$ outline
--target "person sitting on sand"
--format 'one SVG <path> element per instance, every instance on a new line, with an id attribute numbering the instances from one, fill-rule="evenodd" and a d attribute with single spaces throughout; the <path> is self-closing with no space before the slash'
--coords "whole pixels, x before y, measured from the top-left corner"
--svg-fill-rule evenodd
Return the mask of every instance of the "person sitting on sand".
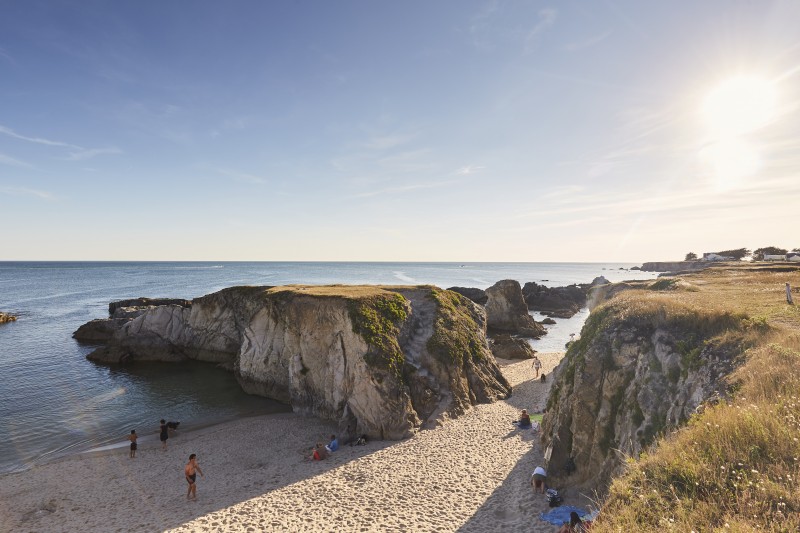
<path id="1" fill-rule="evenodd" d="M 328 445 L 326 445 L 326 449 L 330 452 L 334 452 L 338 450 L 339 446 L 338 440 L 337 440 L 335 435 L 331 435 L 330 437 L 330 441 Z"/>
<path id="2" fill-rule="evenodd" d="M 570 514 L 570 522 L 563 524 L 557 533 L 583 533 L 587 530 L 584 525 L 577 512 L 573 511 Z"/>
<path id="3" fill-rule="evenodd" d="M 537 466 L 534 471 L 531 479 L 531 483 L 533 487 L 534 493 L 538 488 L 543 495 L 546 489 L 546 478 L 547 476 L 546 471 L 542 466 Z"/>
<path id="4" fill-rule="evenodd" d="M 529 415 L 526 409 L 522 409 L 521 415 L 519 420 L 514 423 L 520 427 L 520 428 L 524 428 L 531 427 L 531 420 Z"/>
<path id="5" fill-rule="evenodd" d="M 319 461 L 327 459 L 329 456 L 329 452 L 324 445 L 320 442 L 318 442 L 315 447 L 311 456 L 312 460 L 319 460 Z"/>
<path id="6" fill-rule="evenodd" d="M 137 448 L 137 439 L 138 437 L 135 431 L 136 430 L 131 430 L 131 434 L 127 437 L 130 442 L 130 458 L 135 458 L 135 456 Z"/>

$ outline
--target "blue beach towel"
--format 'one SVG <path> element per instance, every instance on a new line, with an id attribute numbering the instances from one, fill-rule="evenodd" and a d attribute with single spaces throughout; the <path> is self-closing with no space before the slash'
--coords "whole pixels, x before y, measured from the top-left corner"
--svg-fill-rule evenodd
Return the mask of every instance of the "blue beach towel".
<path id="1" fill-rule="evenodd" d="M 546 513 L 539 512 L 539 518 L 552 524 L 559 526 L 570 522 L 570 513 L 574 511 L 580 516 L 588 515 L 587 510 L 571 506 L 560 506 Z"/>

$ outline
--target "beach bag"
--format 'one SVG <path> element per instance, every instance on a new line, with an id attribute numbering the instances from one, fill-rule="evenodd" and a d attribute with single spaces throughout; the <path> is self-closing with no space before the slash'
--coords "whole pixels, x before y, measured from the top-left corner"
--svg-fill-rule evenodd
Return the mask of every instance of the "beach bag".
<path id="1" fill-rule="evenodd" d="M 557 490 L 551 488 L 546 490 L 546 494 L 548 499 L 548 505 L 551 507 L 556 507 L 560 506 L 563 501 L 563 497 L 560 496 Z"/>

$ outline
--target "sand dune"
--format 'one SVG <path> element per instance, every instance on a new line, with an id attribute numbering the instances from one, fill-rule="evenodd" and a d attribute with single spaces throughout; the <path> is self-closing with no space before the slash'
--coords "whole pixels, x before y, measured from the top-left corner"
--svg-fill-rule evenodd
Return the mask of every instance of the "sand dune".
<path id="1" fill-rule="evenodd" d="M 157 442 L 144 441 L 135 460 L 128 459 L 127 448 L 78 456 L 0 478 L 0 529 L 6 531 L 236 531 L 551 531 L 556 528 L 538 519 L 538 513 L 548 509 L 546 500 L 529 489 L 531 470 L 542 461 L 538 435 L 511 426 L 520 409 L 542 410 L 550 384 L 532 380 L 531 362 L 498 361 L 515 390 L 511 399 L 475 408 L 463 416 L 402 442 L 371 442 L 366 446 L 344 446 L 326 462 L 307 461 L 310 447 L 334 431 L 334 425 L 317 419 L 290 414 L 244 419 L 189 433 L 178 432 L 169 441 L 169 450 L 162 453 Z M 206 477 L 198 479 L 198 501 L 187 503 L 183 467 L 190 453 L 196 453 Z M 548 374 L 563 354 L 538 354 Z"/>

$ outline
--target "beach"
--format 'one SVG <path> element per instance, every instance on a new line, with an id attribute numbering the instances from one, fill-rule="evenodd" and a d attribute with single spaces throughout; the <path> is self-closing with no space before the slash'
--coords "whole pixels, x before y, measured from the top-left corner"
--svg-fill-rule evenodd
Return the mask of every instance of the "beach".
<path id="1" fill-rule="evenodd" d="M 555 527 L 537 518 L 540 512 L 549 510 L 545 496 L 532 493 L 529 483 L 532 470 L 543 461 L 539 435 L 530 430 L 520 430 L 511 424 L 523 407 L 534 413 L 544 408 L 551 383 L 533 379 L 532 362 L 497 360 L 514 389 L 511 399 L 475 406 L 464 415 L 403 441 L 371 441 L 365 446 L 343 446 L 326 461 L 309 461 L 311 447 L 336 432 L 334 423 L 291 413 L 245 418 L 191 432 L 173 432 L 166 453 L 152 436 L 142 431 L 136 459 L 129 459 L 127 447 L 75 456 L 0 477 L 0 527 L 4 531 L 263 531 L 553 531 Z M 198 476 L 197 501 L 187 501 L 183 468 L 190 453 L 196 453 L 205 477 Z M 538 353 L 548 377 L 564 353 Z M 566 504 L 583 504 L 573 497 L 567 492 Z"/>

